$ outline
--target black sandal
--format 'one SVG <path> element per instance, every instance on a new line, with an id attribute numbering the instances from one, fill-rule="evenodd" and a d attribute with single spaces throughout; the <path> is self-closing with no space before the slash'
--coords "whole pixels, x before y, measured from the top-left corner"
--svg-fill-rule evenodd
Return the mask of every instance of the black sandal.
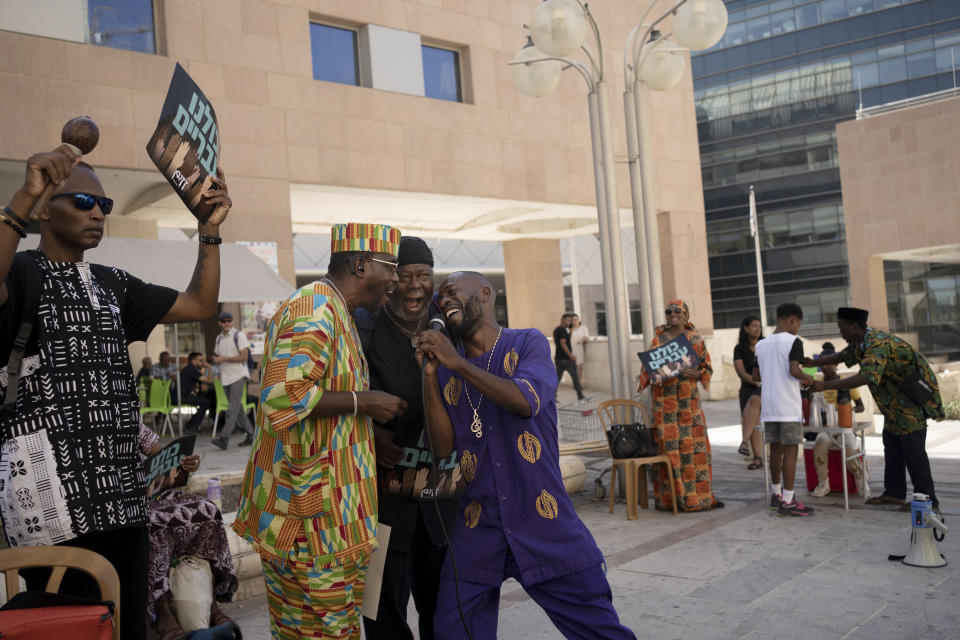
<path id="1" fill-rule="evenodd" d="M 762 458 L 754 456 L 753 461 L 746 467 L 750 470 L 755 470 L 761 468 L 763 464 Z"/>
<path id="2" fill-rule="evenodd" d="M 749 445 L 746 441 L 742 441 L 737 451 L 738 454 L 745 456 L 749 455 L 750 451 Z"/>

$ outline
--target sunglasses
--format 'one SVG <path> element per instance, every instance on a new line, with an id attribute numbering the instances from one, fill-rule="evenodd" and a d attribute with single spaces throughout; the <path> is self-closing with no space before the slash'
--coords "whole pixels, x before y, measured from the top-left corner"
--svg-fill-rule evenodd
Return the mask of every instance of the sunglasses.
<path id="1" fill-rule="evenodd" d="M 98 196 L 84 192 L 70 192 L 55 195 L 52 199 L 67 197 L 71 198 L 73 206 L 82 211 L 89 211 L 97 204 L 103 214 L 107 215 L 111 213 L 113 205 L 113 199 L 103 196 Z"/>
<path id="2" fill-rule="evenodd" d="M 677 307 L 670 307 L 665 310 L 665 315 L 682 314 L 682 309 L 681 309 Z"/>
<path id="3" fill-rule="evenodd" d="M 371 257 L 368 257 L 364 259 L 371 261 L 380 263 L 388 266 L 395 272 L 398 267 L 398 262 L 393 262 L 375 258 Z"/>

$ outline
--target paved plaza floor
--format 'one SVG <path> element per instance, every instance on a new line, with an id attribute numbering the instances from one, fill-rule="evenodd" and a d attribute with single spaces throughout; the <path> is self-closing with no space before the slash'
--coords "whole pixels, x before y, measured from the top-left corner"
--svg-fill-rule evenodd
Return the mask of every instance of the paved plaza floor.
<path id="1" fill-rule="evenodd" d="M 704 403 L 712 447 L 715 494 L 727 504 L 723 510 L 675 515 L 641 508 L 639 520 L 627 521 L 624 501 L 619 499 L 611 516 L 606 501 L 593 498 L 593 480 L 609 464 L 599 458 L 588 459 L 588 479 L 583 490 L 572 497 L 576 508 L 606 556 L 615 604 L 623 622 L 640 638 L 660 640 L 737 639 L 960 639 L 960 453 L 960 422 L 931 423 L 927 444 L 939 497 L 948 526 L 955 527 L 937 547 L 950 561 L 946 568 L 928 569 L 909 567 L 886 557 L 906 552 L 910 534 L 909 515 L 892 508 L 869 507 L 854 495 L 848 512 L 839 493 L 818 500 L 807 495 L 802 465 L 798 465 L 798 496 L 818 511 L 810 518 L 780 518 L 768 512 L 761 471 L 747 471 L 745 460 L 735 452 L 741 438 L 736 400 Z M 542 611 L 514 581 L 507 582 L 501 593 L 499 639 L 561 638 Z M 246 639 L 269 638 L 269 622 L 263 596 L 227 605 L 224 609 L 241 624 Z M 204 442 L 205 471 L 242 472 L 248 450 L 239 448 L 220 453 Z M 866 438 L 874 494 L 882 491 L 883 461 L 880 435 Z M 411 621 L 417 616 L 411 604 Z"/>

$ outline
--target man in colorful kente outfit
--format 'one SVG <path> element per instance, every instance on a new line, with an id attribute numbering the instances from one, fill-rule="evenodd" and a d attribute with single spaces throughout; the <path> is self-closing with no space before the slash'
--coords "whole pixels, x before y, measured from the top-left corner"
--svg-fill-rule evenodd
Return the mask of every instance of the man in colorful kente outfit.
<path id="1" fill-rule="evenodd" d="M 842 363 L 848 366 L 859 364 L 859 374 L 835 380 L 814 382 L 814 392 L 829 389 L 848 389 L 867 384 L 884 418 L 883 438 L 884 450 L 884 493 L 866 500 L 868 504 L 897 504 L 909 511 L 906 490 L 906 470 L 910 475 L 915 491 L 930 496 L 933 508 L 939 512 L 939 503 L 935 493 L 930 464 L 925 448 L 928 419 L 943 420 L 945 415 L 936 377 L 926 360 L 901 338 L 867 326 L 868 310 L 842 307 L 837 310 L 837 327 L 848 346 L 840 353 L 809 361 L 814 367 Z M 909 376 L 918 371 L 920 378 L 932 392 L 924 402 L 915 402 L 900 386 Z"/>
<path id="2" fill-rule="evenodd" d="M 252 544 L 262 558 L 273 639 L 322 638 L 361 638 L 360 611 L 369 555 L 376 546 L 377 518 L 376 476 L 371 419 L 383 423 L 402 415 L 405 401 L 385 392 L 369 390 L 369 373 L 352 315 L 355 308 L 379 309 L 397 282 L 396 259 L 401 232 L 386 225 L 349 223 L 332 226 L 331 255 L 327 277 L 299 289 L 279 308 L 268 327 L 255 439 L 243 482 L 234 531 Z"/>
<path id="3" fill-rule="evenodd" d="M 509 577 L 516 578 L 566 638 L 633 639 L 634 634 L 619 623 L 603 568 L 603 556 L 586 527 L 578 517 L 564 487 L 559 464 L 555 394 L 557 376 L 547 340 L 537 329 L 501 329 L 494 314 L 495 291 L 481 274 L 460 271 L 447 278 L 440 287 L 438 302 L 451 332 L 464 340 L 464 352 L 458 352 L 444 335 L 435 331 L 424 332 L 418 344 L 417 359 L 426 357 L 424 389 L 429 432 L 436 457 L 445 457 L 456 448 L 467 487 L 460 499 L 460 515 L 442 573 L 434 630 L 436 638 L 466 638 L 465 625 L 474 639 L 496 638 L 500 584 Z M 458 580 L 463 613 L 461 622 L 454 580 Z M 455 555 L 458 575 L 453 573 L 450 555 Z"/>

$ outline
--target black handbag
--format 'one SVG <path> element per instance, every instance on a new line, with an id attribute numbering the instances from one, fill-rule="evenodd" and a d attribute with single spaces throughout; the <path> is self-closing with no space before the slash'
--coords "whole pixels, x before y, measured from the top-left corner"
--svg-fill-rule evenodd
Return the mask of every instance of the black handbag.
<path id="1" fill-rule="evenodd" d="M 613 457 L 618 459 L 629 458 L 649 457 L 657 455 L 657 451 L 652 432 L 645 426 L 636 422 L 631 424 L 622 424 L 612 425 L 607 432 L 610 449 Z"/>
<path id="2" fill-rule="evenodd" d="M 900 391 L 912 401 L 918 405 L 924 405 L 933 395 L 934 391 L 931 385 L 923 378 L 916 351 L 914 351 L 914 367 L 912 373 L 904 377 L 900 384 Z"/>

